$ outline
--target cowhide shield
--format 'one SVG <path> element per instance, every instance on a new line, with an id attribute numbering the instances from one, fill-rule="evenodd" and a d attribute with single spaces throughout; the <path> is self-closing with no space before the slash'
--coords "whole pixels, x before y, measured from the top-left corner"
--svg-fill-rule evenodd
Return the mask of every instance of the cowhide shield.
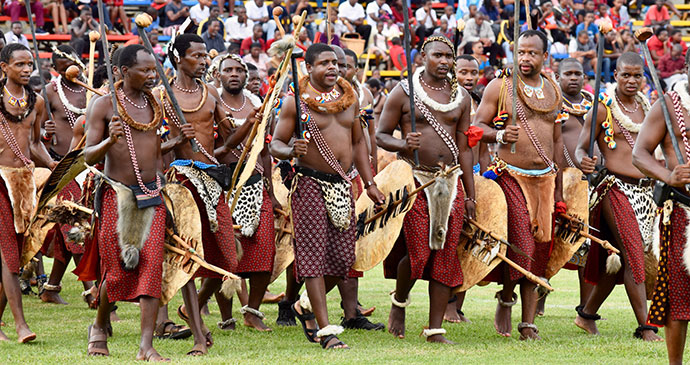
<path id="1" fill-rule="evenodd" d="M 28 228 L 24 234 L 24 244 L 22 250 L 22 256 L 20 262 L 21 267 L 25 266 L 36 254 L 42 247 L 48 232 L 52 229 L 55 223 L 48 220 L 45 215 L 47 209 L 44 208 L 39 211 L 35 212 L 32 220 Z M 36 168 L 34 171 L 34 177 L 36 188 L 37 198 L 41 196 L 43 188 L 51 175 L 51 170 L 46 168 Z M 45 203 L 55 202 L 57 193 Z"/>
<path id="2" fill-rule="evenodd" d="M 584 232 L 588 232 L 588 228 L 585 224 L 580 227 L 577 224 L 561 218 L 555 228 L 553 246 L 551 255 L 547 264 L 545 275 L 547 279 L 552 277 L 571 259 L 573 255 L 580 247 L 585 242 L 586 238 L 578 233 L 577 228 Z M 562 186 L 562 193 L 564 201 L 567 206 L 567 214 L 580 220 L 586 224 L 588 222 L 589 212 L 588 181 L 582 179 L 583 175 L 581 171 L 576 168 L 569 167 L 563 169 Z"/>
<path id="3" fill-rule="evenodd" d="M 358 199 L 355 205 L 355 214 L 358 221 L 358 237 L 356 245 L 356 258 L 352 268 L 361 271 L 370 270 L 380 263 L 391 251 L 401 231 L 405 215 L 415 202 L 416 195 L 409 197 L 405 204 L 400 204 L 390 209 L 388 213 L 367 224 L 362 221 L 375 214 L 374 204 L 369 198 L 367 194 L 362 194 Z M 410 194 L 415 188 L 412 167 L 406 162 L 397 160 L 392 162 L 373 178 L 378 188 L 386 198 L 385 203 L 388 207 L 391 202 L 401 200 L 405 189 Z M 359 232 L 360 225 L 364 231 Z"/>
<path id="4" fill-rule="evenodd" d="M 481 281 L 502 261 L 497 256 L 497 251 L 505 255 L 507 247 L 492 238 L 469 223 L 465 221 L 457 250 L 463 273 L 463 285 L 456 289 L 455 293 L 465 291 Z M 485 228 L 503 239 L 507 239 L 507 205 L 503 191 L 495 181 L 474 174 L 475 196 L 477 201 L 476 208 L 476 221 Z"/>
<path id="5" fill-rule="evenodd" d="M 281 205 L 283 209 L 288 215 L 287 217 L 279 213 L 274 221 L 275 229 L 275 241 L 276 251 L 274 261 L 274 265 L 270 281 L 271 283 L 278 278 L 282 273 L 294 260 L 294 254 L 292 240 L 292 227 L 289 216 L 290 207 L 288 203 L 288 196 L 289 192 L 283 183 L 279 169 L 274 169 L 272 176 L 273 188 L 274 194 L 276 198 Z"/>
<path id="6" fill-rule="evenodd" d="M 167 208 L 172 217 L 172 221 L 174 225 L 174 232 L 190 246 L 200 258 L 204 257 L 202 241 L 201 222 L 200 214 L 191 192 L 181 184 L 171 184 L 164 185 L 162 194 Z M 189 281 L 200 266 L 187 255 L 183 256 L 166 249 L 166 253 L 163 265 L 163 271 L 161 297 L 161 305 L 167 304 L 177 291 Z M 166 243 L 186 251 L 187 249 L 177 242 L 166 232 Z"/>

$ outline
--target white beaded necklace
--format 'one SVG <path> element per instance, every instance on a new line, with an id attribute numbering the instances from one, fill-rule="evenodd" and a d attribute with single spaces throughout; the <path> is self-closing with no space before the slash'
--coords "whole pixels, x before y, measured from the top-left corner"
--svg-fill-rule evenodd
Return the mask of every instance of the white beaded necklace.
<path id="1" fill-rule="evenodd" d="M 443 104 L 436 101 L 431 98 L 427 93 L 422 86 L 421 81 L 421 75 L 424 70 L 424 67 L 418 67 L 413 76 L 413 81 L 414 93 L 419 97 L 421 101 L 432 109 L 441 112 L 446 112 L 457 109 L 463 100 L 463 96 L 459 91 L 454 100 L 452 100 L 447 104 Z"/>
<path id="2" fill-rule="evenodd" d="M 70 103 L 69 99 L 66 96 L 64 92 L 63 85 L 62 75 L 59 75 L 56 81 L 56 87 L 59 98 L 62 103 L 66 109 L 76 114 L 83 115 L 86 113 L 86 108 L 79 108 Z M 70 91 L 75 92 L 71 88 Z"/>

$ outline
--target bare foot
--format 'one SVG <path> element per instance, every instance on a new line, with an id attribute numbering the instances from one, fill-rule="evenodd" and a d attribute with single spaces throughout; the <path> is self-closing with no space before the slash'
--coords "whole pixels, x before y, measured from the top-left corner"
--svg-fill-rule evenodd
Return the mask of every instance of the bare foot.
<path id="1" fill-rule="evenodd" d="M 585 331 L 589 334 L 594 335 L 598 335 L 600 334 L 594 320 L 589 320 L 585 319 L 578 315 L 574 321 L 574 324 Z"/>
<path id="2" fill-rule="evenodd" d="M 27 343 L 32 341 L 36 339 L 36 334 L 29 329 L 25 324 L 23 328 L 18 328 L 16 329 L 18 336 L 18 342 L 21 343 Z"/>
<path id="3" fill-rule="evenodd" d="M 3 333 L 1 329 L 0 331 L 0 341 L 9 341 L 9 339 L 4 333 L 4 331 Z"/>
<path id="4" fill-rule="evenodd" d="M 261 332 L 268 332 L 272 331 L 272 329 L 265 325 L 261 318 L 258 317 L 250 313 L 245 313 L 244 316 L 244 324 L 245 326 L 253 328 Z"/>
<path id="5" fill-rule="evenodd" d="M 452 323 L 461 323 L 462 321 L 460 317 L 460 315 L 457 311 L 455 302 L 451 303 L 449 303 L 446 308 L 443 320 Z"/>
<path id="6" fill-rule="evenodd" d="M 511 306 L 505 306 L 498 303 L 495 314 L 494 325 L 495 329 L 498 333 L 500 335 L 504 337 L 511 337 L 512 326 L 511 317 Z"/>
<path id="7" fill-rule="evenodd" d="M 536 314 L 538 316 L 544 316 L 545 312 L 545 304 L 546 296 L 545 296 L 540 299 L 539 299 L 537 303 Z"/>
<path id="8" fill-rule="evenodd" d="M 153 347 L 146 349 L 140 349 L 136 357 L 137 360 L 141 360 L 151 362 L 170 362 L 172 359 L 162 357 Z"/>
<path id="9" fill-rule="evenodd" d="M 277 303 L 285 297 L 285 293 L 283 291 L 279 294 L 275 295 L 268 291 L 266 291 L 262 300 L 262 303 Z"/>
<path id="10" fill-rule="evenodd" d="M 405 308 L 398 307 L 392 304 L 389 316 L 389 320 L 388 324 L 389 332 L 401 339 L 405 337 Z"/>
<path id="11" fill-rule="evenodd" d="M 121 320 L 117 314 L 117 312 L 116 311 L 112 311 L 110 314 L 110 322 L 120 322 Z"/>
<path id="12" fill-rule="evenodd" d="M 541 340 L 541 338 L 538 334 L 537 331 L 532 328 L 523 328 L 520 332 L 520 340 Z"/>
<path id="13" fill-rule="evenodd" d="M 449 340 L 444 337 L 443 335 L 439 334 L 437 335 L 435 335 L 427 337 L 426 341 L 428 342 L 435 343 L 452 344 L 456 344 L 456 343 Z"/>
<path id="14" fill-rule="evenodd" d="M 665 340 L 659 336 L 652 330 L 645 330 L 643 331 L 642 332 L 642 340 L 648 342 L 662 342 Z"/>
<path id="15" fill-rule="evenodd" d="M 207 354 L 208 353 L 208 349 L 205 343 L 195 343 L 195 344 L 192 349 L 188 353 L 187 351 L 187 356 L 202 356 Z"/>
<path id="16" fill-rule="evenodd" d="M 44 302 L 49 303 L 53 303 L 58 304 L 67 305 L 68 303 L 62 299 L 58 292 L 54 291 L 45 290 L 40 296 L 40 299 Z"/>
<path id="17" fill-rule="evenodd" d="M 369 308 L 365 308 L 358 304 L 357 308 L 361 313 L 362 315 L 367 317 L 372 315 L 375 310 L 376 310 L 376 306 L 371 307 Z"/>

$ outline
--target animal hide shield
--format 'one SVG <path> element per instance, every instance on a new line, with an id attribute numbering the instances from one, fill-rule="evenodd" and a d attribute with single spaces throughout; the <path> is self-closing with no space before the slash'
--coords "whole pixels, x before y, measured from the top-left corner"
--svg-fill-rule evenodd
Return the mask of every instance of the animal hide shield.
<path id="1" fill-rule="evenodd" d="M 571 259 L 573 255 L 587 239 L 578 232 L 588 232 L 588 228 L 586 225 L 573 222 L 566 219 L 559 219 L 555 227 L 553 246 L 551 255 L 547 264 L 545 275 L 547 279 L 552 277 Z M 583 175 L 581 171 L 576 168 L 568 167 L 563 170 L 562 185 L 562 195 L 567 207 L 567 214 L 578 219 L 585 223 L 589 223 L 589 210 L 588 181 L 582 179 Z"/>
<path id="2" fill-rule="evenodd" d="M 32 212 L 32 218 L 30 223 L 24 234 L 24 242 L 20 264 L 22 267 L 28 263 L 42 247 L 48 233 L 53 227 L 55 223 L 48 220 L 44 215 L 46 209 L 36 212 Z M 34 181 L 36 186 L 35 199 L 41 194 L 41 189 L 45 186 L 51 172 L 48 168 L 36 168 L 33 173 Z M 51 201 L 55 202 L 56 192 Z"/>
<path id="3" fill-rule="evenodd" d="M 406 197 L 415 187 L 412 167 L 406 162 L 398 160 L 391 163 L 382 171 L 374 177 L 377 187 L 387 198 L 385 204 L 389 207 L 387 213 L 366 225 L 366 218 L 374 215 L 374 204 L 369 198 L 367 194 L 362 194 L 358 199 L 355 206 L 355 212 L 357 219 L 358 237 L 356 245 L 356 258 L 352 268 L 359 271 L 367 271 L 379 264 L 391 251 L 401 231 L 405 215 L 413 206 L 416 196 Z M 393 207 L 391 203 L 405 198 L 405 202 Z"/>
<path id="4" fill-rule="evenodd" d="M 414 171 L 414 176 L 421 186 L 434 179 L 436 182 L 424 189 L 428 204 L 429 224 L 429 246 L 431 250 L 441 250 L 444 246 L 448 229 L 448 222 L 452 205 L 457 195 L 457 191 L 458 177 L 463 173 L 459 168 L 451 174 L 447 176 L 423 171 Z"/>
<path id="5" fill-rule="evenodd" d="M 163 189 L 163 198 L 174 225 L 174 232 L 192 248 L 199 257 L 204 258 L 202 239 L 200 214 L 191 192 L 180 184 L 166 184 Z M 177 291 L 189 281 L 200 266 L 187 255 L 183 256 L 166 249 L 166 255 L 163 263 L 161 299 L 161 305 L 167 304 Z M 166 243 L 188 251 L 182 247 L 166 232 Z"/>
<path id="6" fill-rule="evenodd" d="M 456 289 L 455 292 L 466 291 L 486 277 L 502 260 L 496 256 L 497 252 L 506 254 L 507 247 L 467 222 L 463 226 L 463 231 L 469 233 L 460 235 L 460 241 L 457 247 L 457 252 L 463 272 L 463 285 Z M 507 205 L 503 191 L 496 182 L 475 174 L 474 179 L 476 203 L 476 219 L 478 223 L 500 237 L 507 238 Z"/>
<path id="7" fill-rule="evenodd" d="M 292 225 L 289 218 L 279 214 L 274 222 L 275 228 L 275 243 L 276 249 L 274 261 L 274 265 L 270 281 L 271 283 L 277 279 L 282 273 L 294 260 L 294 250 L 292 242 Z M 283 184 L 279 169 L 274 169 L 272 176 L 274 195 L 285 211 L 290 215 L 290 207 L 288 200 L 289 191 Z"/>
<path id="8" fill-rule="evenodd" d="M 70 151 L 58 164 L 44 181 L 44 187 L 38 199 L 38 210 L 45 206 L 51 198 L 57 195 L 70 181 L 74 179 L 88 167 L 85 165 L 84 160 L 83 149 Z"/>

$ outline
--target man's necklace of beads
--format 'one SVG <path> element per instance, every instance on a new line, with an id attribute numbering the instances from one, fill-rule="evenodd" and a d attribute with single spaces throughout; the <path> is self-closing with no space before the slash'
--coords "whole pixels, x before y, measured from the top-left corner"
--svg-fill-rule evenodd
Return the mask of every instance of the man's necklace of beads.
<path id="1" fill-rule="evenodd" d="M 526 96 L 530 98 L 531 98 L 536 95 L 537 100 L 538 99 L 544 99 L 545 97 L 543 90 L 544 85 L 544 81 L 543 76 L 540 75 L 540 79 L 541 83 L 539 87 L 535 87 L 528 85 L 524 82 L 520 76 L 518 76 L 518 78 L 523 85 L 523 91 Z"/>
<path id="2" fill-rule="evenodd" d="M 8 95 L 9 96 L 8 100 L 8 103 L 13 106 L 17 106 L 21 108 L 25 108 L 28 104 L 26 100 L 26 92 L 24 88 L 22 88 L 22 95 L 21 97 L 17 97 L 12 94 L 7 88 L 5 85 L 4 90 Z"/>
<path id="3" fill-rule="evenodd" d="M 333 101 L 339 98 L 341 94 L 340 93 L 335 86 L 329 91 L 327 92 L 322 92 L 318 90 L 309 82 L 309 86 L 312 90 L 318 94 L 314 99 L 318 102 L 320 103 L 324 103 L 328 102 Z"/>

